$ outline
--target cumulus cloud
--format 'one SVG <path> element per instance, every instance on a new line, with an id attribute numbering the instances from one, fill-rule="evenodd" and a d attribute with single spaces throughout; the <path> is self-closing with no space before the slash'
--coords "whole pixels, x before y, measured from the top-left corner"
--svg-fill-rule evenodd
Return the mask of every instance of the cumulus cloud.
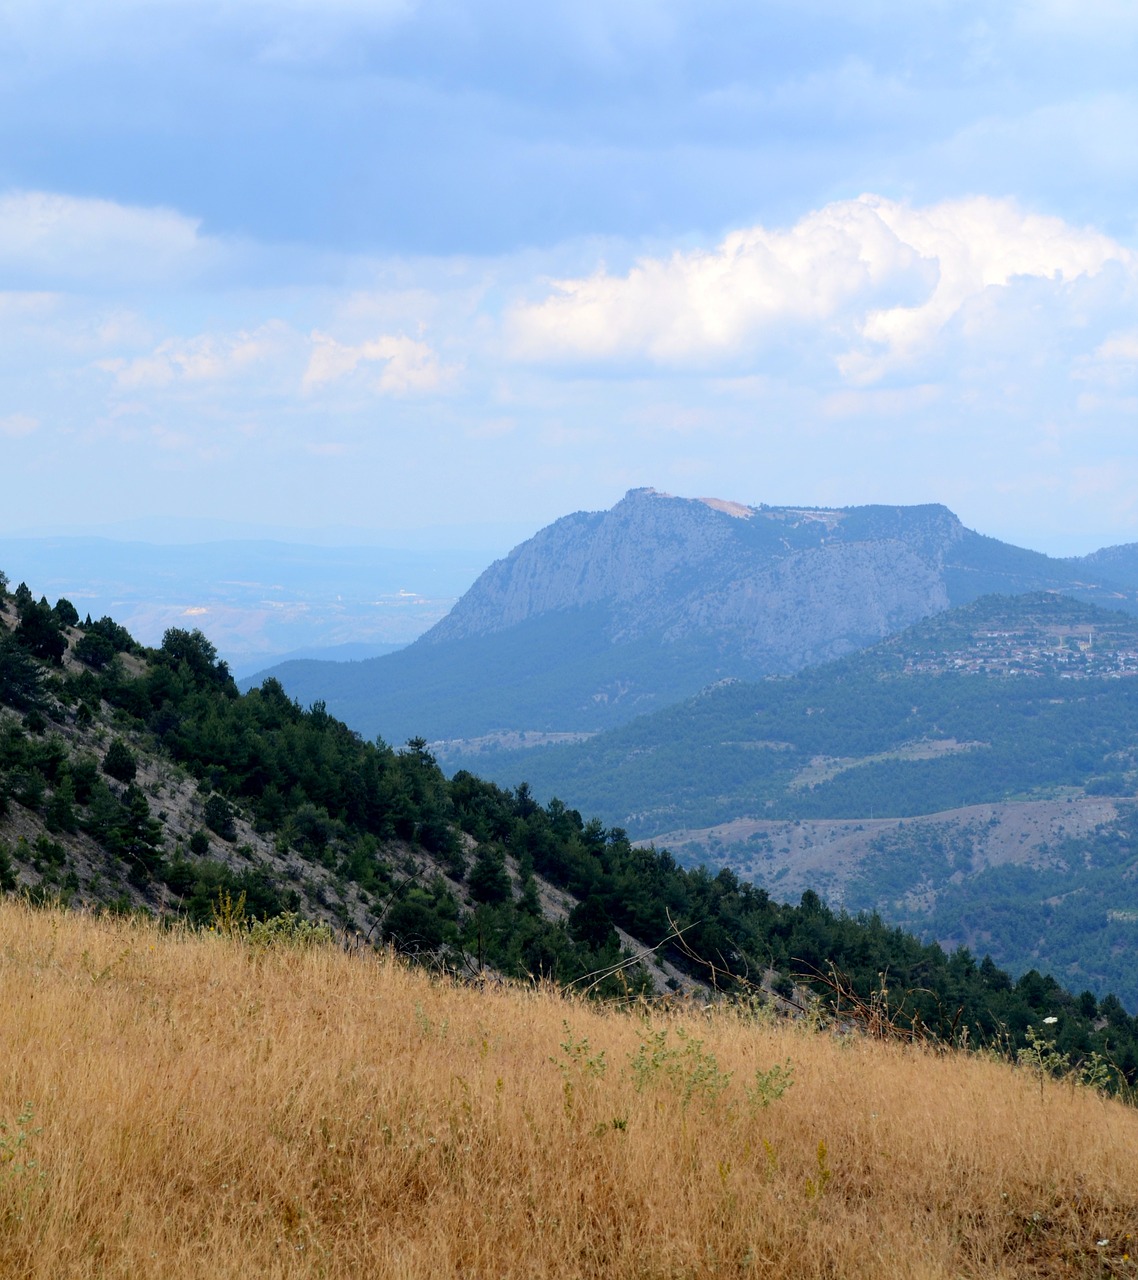
<path id="1" fill-rule="evenodd" d="M 376 382 L 376 389 L 383 394 L 400 395 L 438 391 L 454 376 L 455 370 L 443 364 L 430 344 L 401 335 L 383 335 L 357 345 L 343 344 L 326 334 L 315 330 L 311 336 L 312 352 L 303 379 L 304 390 L 311 391 L 344 379 L 357 372 L 361 365 L 382 363 L 382 369 Z"/>
<path id="2" fill-rule="evenodd" d="M 241 374 L 278 353 L 288 340 L 287 328 L 278 322 L 270 322 L 256 330 L 225 335 L 203 334 L 187 339 L 170 338 L 162 342 L 149 354 L 133 358 L 113 358 L 97 362 L 96 367 L 112 374 L 120 387 L 134 389 L 165 387 L 177 382 L 192 383 L 218 382 Z"/>
<path id="3" fill-rule="evenodd" d="M 1037 277 L 1060 284 L 1095 274 L 1113 260 L 1133 270 L 1132 254 L 1107 236 L 1022 210 L 1016 201 L 974 197 L 918 207 L 870 195 L 834 203 L 808 214 L 786 231 L 759 226 L 731 233 L 716 248 L 641 259 L 627 274 L 615 277 L 602 268 L 589 277 L 556 281 L 545 299 L 517 306 L 508 318 L 513 352 L 523 360 L 643 360 L 663 365 L 712 364 L 756 352 L 795 325 L 820 335 L 850 381 L 870 381 L 923 353 L 969 300 L 1021 277 Z"/>
<path id="4" fill-rule="evenodd" d="M 111 201 L 38 191 L 16 191 L 0 195 L 0 268 L 8 278 L 64 283 L 71 287 L 102 283 L 120 284 L 153 283 L 202 269 L 218 256 L 220 246 L 201 234 L 199 221 L 171 209 L 128 206 Z"/>

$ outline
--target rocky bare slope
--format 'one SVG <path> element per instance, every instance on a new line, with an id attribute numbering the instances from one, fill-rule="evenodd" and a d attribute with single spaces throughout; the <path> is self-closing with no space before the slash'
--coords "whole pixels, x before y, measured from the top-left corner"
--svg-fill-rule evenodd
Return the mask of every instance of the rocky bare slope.
<path id="1" fill-rule="evenodd" d="M 607 636 L 614 645 L 657 633 L 665 644 L 692 636 L 713 635 L 722 650 L 733 650 L 754 663 L 794 668 L 847 651 L 949 605 L 943 574 L 946 549 L 965 536 L 962 525 L 942 507 L 899 509 L 892 521 L 847 520 L 848 512 L 754 508 L 717 500 L 685 499 L 645 489 L 633 490 L 609 512 L 574 514 L 554 523 L 489 568 L 422 642 L 434 645 L 503 631 L 540 615 L 601 604 L 611 611 Z"/>

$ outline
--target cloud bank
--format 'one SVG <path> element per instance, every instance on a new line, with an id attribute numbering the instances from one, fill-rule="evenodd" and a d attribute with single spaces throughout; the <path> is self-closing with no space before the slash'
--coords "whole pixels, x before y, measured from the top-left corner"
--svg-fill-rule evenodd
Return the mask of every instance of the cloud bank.
<path id="1" fill-rule="evenodd" d="M 331 271 L 322 255 L 209 237 L 188 213 L 20 191 L 0 198 L 0 265 L 22 264 L 20 286 L 0 293 L 0 434 L 11 466 L 51 474 L 61 512 L 177 491 L 194 512 L 200 500 L 269 516 L 282 503 L 336 522 L 350 509 L 421 521 L 423 493 L 437 512 L 533 511 L 538 523 L 581 505 L 605 505 L 638 482 L 750 501 L 946 501 L 980 527 L 1029 541 L 1006 521 L 1111 526 L 1103 541 L 1138 540 L 1138 467 L 1132 427 L 1138 407 L 1138 262 L 1120 238 L 1000 197 L 972 196 L 919 204 L 873 194 L 823 204 L 783 223 L 751 223 L 695 248 L 690 237 L 669 251 L 606 241 L 615 270 L 589 241 L 486 258 L 338 255 Z M 33 483 L 11 495 L 27 524 L 47 508 Z M 155 476 L 181 476 L 172 490 Z M 274 270 L 258 283 L 267 256 Z"/>
<path id="2" fill-rule="evenodd" d="M 603 267 L 588 277 L 556 280 L 546 298 L 517 305 L 507 317 L 512 353 L 521 360 L 559 362 L 646 361 L 656 365 L 713 367 L 761 357 L 764 344 L 783 341 L 789 328 L 828 344 L 843 373 L 856 382 L 872 381 L 921 358 L 972 300 L 1021 278 L 1035 278 L 1058 288 L 1097 275 L 1111 262 L 1132 276 L 1135 255 L 1108 236 L 1021 209 L 1015 201 L 980 197 L 946 201 L 921 208 L 868 194 L 856 200 L 835 202 L 806 215 L 785 231 L 758 226 L 730 233 L 714 249 L 677 252 L 666 258 L 642 258 L 625 275 L 611 276 Z"/>

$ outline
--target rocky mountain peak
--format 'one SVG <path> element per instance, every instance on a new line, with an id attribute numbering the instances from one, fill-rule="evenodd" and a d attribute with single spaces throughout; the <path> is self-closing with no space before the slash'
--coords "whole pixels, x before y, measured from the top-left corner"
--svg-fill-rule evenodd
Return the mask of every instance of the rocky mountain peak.
<path id="1" fill-rule="evenodd" d="M 941 573 L 945 550 L 965 532 L 956 517 L 944 507 L 869 507 L 838 509 L 756 506 L 721 498 L 684 498 L 644 486 L 632 489 L 608 511 L 575 513 L 554 522 L 487 569 L 449 614 L 421 641 L 428 644 L 502 631 L 539 615 L 600 604 L 610 611 L 609 635 L 613 643 L 658 631 L 665 642 L 714 631 L 732 648 L 770 655 L 775 667 L 793 666 L 857 646 L 948 605 Z"/>

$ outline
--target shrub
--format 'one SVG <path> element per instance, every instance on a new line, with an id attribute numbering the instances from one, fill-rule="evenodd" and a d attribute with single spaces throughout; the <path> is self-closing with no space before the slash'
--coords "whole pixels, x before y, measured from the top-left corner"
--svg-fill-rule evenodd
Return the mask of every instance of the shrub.
<path id="1" fill-rule="evenodd" d="M 124 741 L 119 738 L 114 738 L 103 760 L 103 771 L 110 776 L 124 783 L 129 783 L 133 781 L 137 772 L 137 760 Z"/>
<path id="2" fill-rule="evenodd" d="M 223 796 L 215 792 L 208 797 L 204 809 L 204 819 L 207 827 L 227 842 L 234 840 L 237 834 L 232 807 Z"/>
<path id="3" fill-rule="evenodd" d="M 310 921 L 293 912 L 285 912 L 266 919 L 252 921 L 248 926 L 248 941 L 256 947 L 286 947 L 305 949 L 328 944 L 333 941 L 334 935 L 329 925 Z"/>
<path id="4" fill-rule="evenodd" d="M 82 636 L 74 647 L 75 657 L 93 670 L 100 671 L 106 668 L 115 656 L 116 650 L 112 642 L 102 635 L 89 631 Z"/>

